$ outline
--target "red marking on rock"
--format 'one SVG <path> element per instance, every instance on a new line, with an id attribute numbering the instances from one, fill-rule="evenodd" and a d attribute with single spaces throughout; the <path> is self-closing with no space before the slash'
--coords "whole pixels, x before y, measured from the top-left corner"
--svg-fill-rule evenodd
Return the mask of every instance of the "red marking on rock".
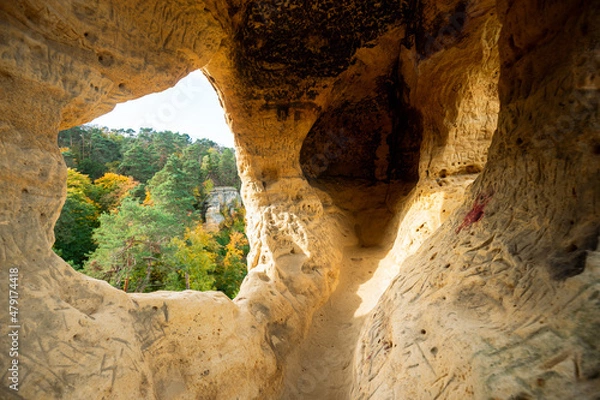
<path id="1" fill-rule="evenodd" d="M 473 223 L 477 222 L 483 218 L 484 214 L 484 209 L 491 199 L 494 191 L 490 191 L 486 193 L 480 193 L 476 198 L 471 210 L 467 214 L 464 219 L 461 225 L 454 231 L 458 234 L 462 229 L 470 227 Z"/>

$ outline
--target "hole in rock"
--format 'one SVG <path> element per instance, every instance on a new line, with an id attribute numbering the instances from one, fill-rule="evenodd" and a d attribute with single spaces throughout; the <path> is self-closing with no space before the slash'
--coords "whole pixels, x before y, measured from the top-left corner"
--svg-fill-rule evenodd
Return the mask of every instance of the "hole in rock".
<path id="1" fill-rule="evenodd" d="M 245 235 L 244 210 L 239 193 L 240 181 L 237 171 L 232 135 L 225 121 L 223 111 L 214 88 L 201 71 L 194 71 L 168 90 L 117 105 L 114 111 L 84 125 L 59 132 L 59 146 L 68 167 L 67 198 L 60 217 L 55 227 L 55 251 L 75 268 L 96 278 L 102 279 L 127 292 L 148 292 L 158 290 L 221 290 L 233 299 L 246 273 L 246 255 L 249 249 Z M 118 87 L 123 94 L 131 90 L 128 82 L 119 82 Z M 102 53 L 97 56 L 100 63 L 112 59 L 110 54 Z M 104 93 L 112 88 L 101 87 Z M 100 87 L 92 84 L 91 91 Z"/>
<path id="2" fill-rule="evenodd" d="M 351 354 L 356 347 L 361 323 L 377 304 L 383 292 L 395 276 L 402 276 L 403 260 L 418 250 L 420 245 L 461 202 L 462 191 L 482 169 L 494 127 L 483 127 L 473 121 L 495 121 L 497 94 L 495 77 L 487 76 L 491 107 L 475 108 L 467 102 L 435 97 L 440 89 L 430 90 L 420 104 L 412 95 L 418 91 L 406 82 L 414 83 L 414 79 L 403 77 L 398 66 L 390 66 L 389 74 L 369 82 L 340 81 L 333 86 L 340 93 L 352 93 L 350 98 L 332 103 L 319 115 L 303 142 L 300 157 L 301 168 L 310 184 L 322 191 L 327 203 L 331 201 L 347 219 L 346 229 L 353 231 L 356 241 L 345 248 L 338 286 L 326 305 L 322 307 L 323 318 L 315 318 L 305 345 L 298 352 L 299 363 L 309 359 L 319 362 L 325 358 L 322 351 L 326 343 L 333 343 L 338 351 Z M 368 334 L 374 346 L 384 350 L 388 348 L 390 328 L 374 323 Z M 432 128 L 432 121 L 439 121 L 438 127 L 448 128 L 448 121 L 439 115 L 455 117 L 462 114 L 479 116 L 468 121 L 469 129 L 444 130 Z M 447 261 L 444 248 L 433 248 L 429 256 L 432 265 L 443 256 L 435 268 L 443 267 Z M 418 328 L 414 331 L 422 341 L 429 337 L 425 329 Z M 324 332 L 339 331 L 339 326 L 344 326 L 344 334 L 335 337 Z M 334 372 L 341 381 L 346 371 Z M 430 353 L 435 356 L 438 348 L 430 347 Z M 443 104 L 438 110 L 435 105 L 436 101 Z M 465 80 L 456 79 L 457 85 Z M 322 398 L 338 398 L 333 395 Z"/>
<path id="3" fill-rule="evenodd" d="M 380 245 L 394 223 L 397 203 L 415 187 L 419 177 L 419 163 L 423 129 L 420 113 L 406 103 L 404 94 L 408 90 L 395 66 L 389 76 L 380 78 L 375 82 L 375 90 L 352 102 L 342 101 L 333 105 L 318 118 L 303 143 L 300 160 L 303 171 L 310 183 L 328 193 L 338 207 L 348 212 L 355 220 L 355 230 L 361 245 L 366 247 Z"/>

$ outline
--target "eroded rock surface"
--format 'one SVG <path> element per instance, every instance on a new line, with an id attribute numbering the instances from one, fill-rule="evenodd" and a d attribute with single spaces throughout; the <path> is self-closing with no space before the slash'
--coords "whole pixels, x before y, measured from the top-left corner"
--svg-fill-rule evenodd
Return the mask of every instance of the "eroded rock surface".
<path id="1" fill-rule="evenodd" d="M 2 398 L 47 399 L 491 399 L 594 399 L 600 395 L 599 307 L 600 137 L 598 122 L 599 9 L 596 3 L 522 0 L 365 2 L 208 0 L 129 1 L 32 0 L 0 3 L 0 257 L 3 283 L 10 268 L 19 268 L 20 391 L 9 390 L 6 371 L 0 391 Z M 248 261 L 249 272 L 235 301 L 215 292 L 128 294 L 77 273 L 51 252 L 54 225 L 65 197 L 66 168 L 56 144 L 57 131 L 92 119 L 121 102 L 170 87 L 185 74 L 201 67 L 218 92 L 235 137 L 251 251 Z M 9 349 L 9 337 L 2 331 L 0 348 Z M 10 362 L 7 351 L 1 350 L 2 366 Z"/>
<path id="2" fill-rule="evenodd" d="M 235 187 L 228 187 L 215 187 L 208 195 L 204 205 L 204 214 L 205 224 L 208 229 L 219 229 L 219 226 L 224 220 L 223 212 L 226 215 L 234 210 L 234 209 L 242 206 L 242 201 L 240 195 Z"/>

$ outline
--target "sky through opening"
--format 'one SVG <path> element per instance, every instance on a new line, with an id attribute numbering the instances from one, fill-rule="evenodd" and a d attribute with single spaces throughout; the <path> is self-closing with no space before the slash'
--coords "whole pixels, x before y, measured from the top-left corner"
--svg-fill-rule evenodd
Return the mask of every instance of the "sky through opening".
<path id="1" fill-rule="evenodd" d="M 105 126 L 112 129 L 132 129 L 137 132 L 141 128 L 152 128 L 156 131 L 163 131 L 168 130 L 182 134 L 186 133 L 194 139 L 207 138 L 227 147 L 233 147 L 234 142 L 233 135 L 225 121 L 224 112 L 219 102 L 217 94 L 202 72 L 197 70 L 182 79 L 173 87 L 161 92 L 152 94 L 123 103 L 117 104 L 114 110 L 90 122 L 89 125 Z"/>

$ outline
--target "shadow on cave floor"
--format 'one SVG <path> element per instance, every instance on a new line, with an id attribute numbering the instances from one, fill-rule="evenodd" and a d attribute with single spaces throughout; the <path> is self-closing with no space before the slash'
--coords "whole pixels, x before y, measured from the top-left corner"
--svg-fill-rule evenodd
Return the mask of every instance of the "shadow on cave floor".
<path id="1" fill-rule="evenodd" d="M 351 388 L 353 356 L 364 319 L 373 308 L 397 272 L 396 267 L 386 256 L 393 245 L 405 202 L 415 185 L 401 182 L 375 183 L 364 181 L 331 179 L 326 181 L 310 182 L 313 186 L 331 196 L 333 203 L 345 213 L 350 223 L 354 225 L 357 245 L 344 248 L 338 287 L 325 305 L 315 312 L 307 338 L 291 356 L 282 399 L 347 399 Z"/>
<path id="2" fill-rule="evenodd" d="M 312 186 L 327 193 L 331 198 L 334 205 L 345 213 L 353 225 L 360 246 L 365 247 L 391 247 L 395 238 L 399 215 L 404 201 L 416 185 L 416 181 L 409 183 L 401 181 L 378 182 L 374 183 L 368 180 L 329 178 L 310 182 Z"/>

